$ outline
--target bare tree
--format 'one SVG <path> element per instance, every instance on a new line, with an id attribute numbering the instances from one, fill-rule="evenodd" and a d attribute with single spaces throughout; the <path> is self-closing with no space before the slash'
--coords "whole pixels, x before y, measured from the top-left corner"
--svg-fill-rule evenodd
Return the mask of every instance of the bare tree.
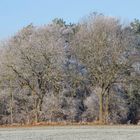
<path id="1" fill-rule="evenodd" d="M 89 76 L 89 80 L 95 88 L 97 93 L 98 93 L 99 99 L 99 119 L 102 124 L 108 117 L 109 111 L 108 113 L 109 103 L 109 92 L 110 88 L 117 80 L 121 81 L 123 79 L 119 76 L 123 74 L 126 69 L 127 65 L 127 60 L 125 56 L 125 54 L 127 47 L 131 44 L 129 44 L 131 39 L 129 35 L 124 28 L 120 23 L 118 19 L 102 16 L 104 15 L 94 15 L 87 19 L 87 21 L 82 22 L 79 26 L 79 32 L 77 33 L 72 45 L 74 51 L 77 57 L 78 61 L 86 67 L 87 72 Z M 104 106 L 104 99 L 106 103 L 105 108 Z"/>
<path id="2" fill-rule="evenodd" d="M 16 77 L 17 84 L 19 85 L 21 89 L 27 87 L 29 88 L 32 93 L 31 93 L 34 98 L 35 120 L 35 122 L 38 122 L 39 118 L 39 114 L 42 109 L 43 97 L 44 99 L 45 94 L 51 91 L 59 93 L 61 86 L 60 82 L 62 77 L 61 76 L 61 71 L 63 60 L 63 47 L 61 43 L 62 43 L 59 32 L 59 26 L 54 26 L 52 25 L 47 27 L 43 27 L 39 29 L 35 29 L 34 27 L 30 25 L 25 28 L 14 37 L 7 43 L 7 49 L 5 54 L 5 58 L 4 65 L 7 67 L 8 71 L 12 71 Z"/>

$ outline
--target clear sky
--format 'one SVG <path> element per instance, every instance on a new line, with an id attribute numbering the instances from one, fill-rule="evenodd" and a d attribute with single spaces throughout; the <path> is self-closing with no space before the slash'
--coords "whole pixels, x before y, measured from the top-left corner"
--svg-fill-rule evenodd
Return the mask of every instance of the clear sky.
<path id="1" fill-rule="evenodd" d="M 128 21 L 132 20 L 136 18 L 140 19 L 140 0 L 0 0 L 0 39 L 5 39 L 9 37 L 23 27 L 31 23 L 35 25 L 41 25 L 49 23 L 53 19 L 57 17 L 59 18 L 63 18 L 66 22 L 78 22 L 78 20 L 84 16 L 85 16 L 92 12 L 97 12 L 102 13 L 106 15 L 119 17 L 120 18 Z"/>

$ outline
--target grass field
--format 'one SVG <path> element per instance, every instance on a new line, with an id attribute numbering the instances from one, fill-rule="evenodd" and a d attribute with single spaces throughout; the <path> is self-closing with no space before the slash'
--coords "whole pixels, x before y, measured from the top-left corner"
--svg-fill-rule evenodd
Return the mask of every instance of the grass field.
<path id="1" fill-rule="evenodd" d="M 16 128 L 0 128 L 0 140 L 140 140 L 140 127 L 138 126 L 59 126 L 50 126 L 48 127 L 42 127 Z"/>

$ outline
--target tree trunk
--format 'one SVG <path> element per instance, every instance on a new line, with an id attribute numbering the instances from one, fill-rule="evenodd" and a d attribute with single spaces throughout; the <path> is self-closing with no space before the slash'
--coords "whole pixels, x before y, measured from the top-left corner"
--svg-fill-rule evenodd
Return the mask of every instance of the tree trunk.
<path id="1" fill-rule="evenodd" d="M 38 106 L 37 99 L 35 99 L 35 118 L 34 123 L 37 124 L 38 122 Z"/>
<path id="2" fill-rule="evenodd" d="M 10 108 L 10 122 L 12 126 L 13 123 L 13 95 L 11 91 L 11 95 Z"/>
<path id="3" fill-rule="evenodd" d="M 99 98 L 99 122 L 102 123 L 103 123 L 103 93 L 101 91 Z"/>
<path id="4" fill-rule="evenodd" d="M 32 94 L 33 98 L 34 96 L 34 113 L 35 117 L 33 119 L 33 123 L 35 123 L 35 125 L 38 121 L 38 113 L 37 104 L 36 93 L 33 89 Z"/>
<path id="5" fill-rule="evenodd" d="M 35 108 L 35 123 L 38 123 L 39 121 L 39 114 L 42 108 L 41 107 L 43 101 L 40 99 L 36 99 L 35 104 L 36 105 Z"/>
<path id="6" fill-rule="evenodd" d="M 106 100 L 105 113 L 105 123 L 108 124 L 109 116 L 109 94 L 108 92 L 106 96 Z"/>
<path id="7" fill-rule="evenodd" d="M 10 82 L 10 120 L 11 126 L 13 123 L 13 93 L 11 89 L 11 79 Z"/>

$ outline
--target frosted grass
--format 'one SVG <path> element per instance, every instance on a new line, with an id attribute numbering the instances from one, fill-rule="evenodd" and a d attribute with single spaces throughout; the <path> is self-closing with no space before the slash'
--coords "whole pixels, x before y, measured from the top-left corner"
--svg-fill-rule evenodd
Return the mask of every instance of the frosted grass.
<path id="1" fill-rule="evenodd" d="M 81 126 L 65 126 L 63 127 L 43 127 L 25 128 L 11 128 L 5 129 L 7 128 L 1 129 L 0 130 L 0 140 L 140 140 L 140 127 L 113 127 L 115 126 L 110 127 L 110 126 L 105 127 Z"/>

